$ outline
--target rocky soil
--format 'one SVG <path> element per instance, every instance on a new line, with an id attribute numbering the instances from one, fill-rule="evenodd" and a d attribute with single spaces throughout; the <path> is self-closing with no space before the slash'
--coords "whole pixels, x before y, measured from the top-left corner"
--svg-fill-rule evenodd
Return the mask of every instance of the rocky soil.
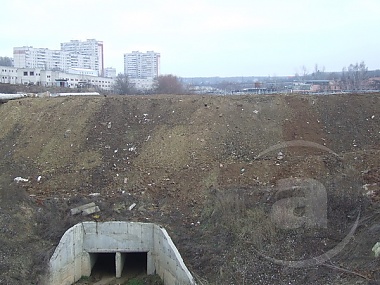
<path id="1" fill-rule="evenodd" d="M 32 98 L 10 101 L 0 106 L 0 284 L 38 284 L 46 269 L 46 264 L 65 230 L 75 223 L 86 220 L 120 220 L 153 222 L 163 225 L 172 237 L 188 267 L 201 284 L 378 284 L 380 260 L 371 249 L 380 239 L 380 94 L 347 94 L 325 96 L 299 95 L 212 96 L 129 96 Z M 292 229 L 277 223 L 272 211 L 279 201 L 294 201 L 295 196 L 299 198 L 290 216 L 299 218 L 300 224 Z M 92 216 L 71 216 L 69 209 L 94 200 L 102 212 Z M 304 263 L 335 249 L 322 263 Z M 326 223 L 318 224 L 313 217 L 324 214 Z M 303 266 L 294 267 L 286 261 L 302 261 Z M 280 214 L 286 223 L 289 212 Z M 132 210 L 127 209 L 134 202 L 137 206 Z"/>

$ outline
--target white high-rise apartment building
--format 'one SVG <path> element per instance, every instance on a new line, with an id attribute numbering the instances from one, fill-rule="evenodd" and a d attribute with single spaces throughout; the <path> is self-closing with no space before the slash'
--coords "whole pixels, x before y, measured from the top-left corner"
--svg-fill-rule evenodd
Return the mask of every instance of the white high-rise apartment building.
<path id="1" fill-rule="evenodd" d="M 63 70 L 67 65 L 70 65 L 70 63 L 67 59 L 69 55 L 65 54 L 58 50 L 51 50 L 44 48 L 22 47 L 15 47 L 13 50 L 14 62 L 14 66 L 18 68 L 32 68 L 53 69 L 55 68 Z"/>
<path id="2" fill-rule="evenodd" d="M 86 41 L 72 40 L 69 42 L 61 43 L 61 51 L 68 52 L 72 55 L 82 55 L 88 57 L 88 62 L 83 62 L 84 66 L 79 66 L 77 67 L 86 68 L 85 66 L 92 66 L 88 69 L 98 70 L 99 75 L 104 75 L 104 62 L 103 45 L 103 41 L 98 41 L 94 39 L 87 39 Z"/>
<path id="3" fill-rule="evenodd" d="M 14 67 L 19 68 L 39 68 L 45 70 L 60 70 L 66 72 L 73 68 L 78 68 L 96 70 L 99 76 L 103 74 L 103 43 L 95 40 L 87 40 L 86 42 L 76 41 L 71 41 L 68 43 L 61 43 L 61 50 L 52 50 L 45 48 L 21 47 L 14 47 L 13 51 L 14 63 Z"/>
<path id="4" fill-rule="evenodd" d="M 132 53 L 128 53 L 124 54 L 124 73 L 130 78 L 154 78 L 158 76 L 160 72 L 160 54 L 153 51 L 147 51 L 146 53 L 142 53 L 138 51 L 133 51 Z"/>

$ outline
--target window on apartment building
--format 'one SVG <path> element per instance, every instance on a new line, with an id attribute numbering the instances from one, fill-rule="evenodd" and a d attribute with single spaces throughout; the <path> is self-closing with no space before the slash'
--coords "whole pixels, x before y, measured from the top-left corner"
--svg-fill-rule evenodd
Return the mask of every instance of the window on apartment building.
<path id="1" fill-rule="evenodd" d="M 27 70 L 26 72 L 25 70 L 23 73 L 24 76 L 27 76 L 28 74 Z"/>
<path id="2" fill-rule="evenodd" d="M 30 76 L 34 76 L 34 71 L 30 71 Z"/>

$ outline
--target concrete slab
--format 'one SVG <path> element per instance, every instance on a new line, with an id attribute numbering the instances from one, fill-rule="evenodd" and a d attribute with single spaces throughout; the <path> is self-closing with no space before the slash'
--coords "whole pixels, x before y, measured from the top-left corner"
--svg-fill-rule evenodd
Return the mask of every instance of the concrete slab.
<path id="1" fill-rule="evenodd" d="M 100 212 L 100 208 L 98 206 L 94 206 L 94 207 L 87 208 L 82 211 L 82 215 L 85 216 L 95 213 Z"/>
<path id="2" fill-rule="evenodd" d="M 72 209 L 70 210 L 71 214 L 71 215 L 75 215 L 80 213 L 84 210 L 88 208 L 91 208 L 96 206 L 94 202 L 93 202 L 86 204 Z"/>

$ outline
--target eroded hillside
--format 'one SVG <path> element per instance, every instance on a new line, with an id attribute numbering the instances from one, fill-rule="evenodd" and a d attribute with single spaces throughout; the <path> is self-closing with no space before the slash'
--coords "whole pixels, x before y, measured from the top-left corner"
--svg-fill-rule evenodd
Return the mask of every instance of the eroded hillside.
<path id="1" fill-rule="evenodd" d="M 84 220 L 130 220 L 155 222 L 165 226 L 177 245 L 186 263 L 193 273 L 211 284 L 329 284 L 367 284 L 368 280 L 380 279 L 378 275 L 379 261 L 370 250 L 380 238 L 379 196 L 380 172 L 380 95 L 370 95 L 342 95 L 320 96 L 283 95 L 263 96 L 153 96 L 33 98 L 11 101 L 0 106 L 0 279 L 7 284 L 37 284 L 49 255 L 65 230 L 76 222 Z M 327 194 L 327 228 L 321 229 L 298 228 L 290 231 L 276 228 L 270 219 L 271 206 L 277 201 L 278 182 L 288 178 L 313 179 L 325 186 Z M 328 265 L 297 269 L 285 267 L 270 261 L 264 257 L 275 257 L 280 260 L 301 260 L 317 256 L 335 247 L 349 232 L 359 214 L 360 220 L 355 235 L 339 254 L 329 260 Z M 101 208 L 100 216 L 70 217 L 69 208 L 94 200 Z M 14 177 L 22 177 L 29 182 L 15 182 Z M 132 203 L 137 203 L 133 210 L 127 210 Z"/>

